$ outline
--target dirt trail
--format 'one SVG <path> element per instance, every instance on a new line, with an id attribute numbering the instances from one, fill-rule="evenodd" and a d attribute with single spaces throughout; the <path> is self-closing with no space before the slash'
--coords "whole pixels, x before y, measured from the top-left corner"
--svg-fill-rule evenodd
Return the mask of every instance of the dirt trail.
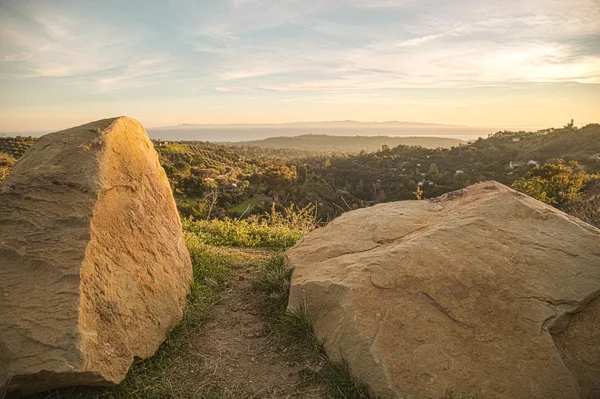
<path id="1" fill-rule="evenodd" d="M 286 358 L 287 348 L 276 335 L 267 333 L 265 326 L 266 322 L 257 303 L 256 294 L 252 289 L 252 281 L 257 271 L 251 268 L 231 271 L 230 279 L 226 288 L 221 293 L 221 301 L 213 308 L 211 319 L 204 327 L 198 336 L 189 338 L 189 352 L 183 357 L 177 360 L 174 366 L 181 373 L 186 373 L 187 384 L 192 384 L 198 394 L 214 389 L 215 398 L 259 399 L 264 398 L 325 398 L 319 388 L 303 386 L 301 371 L 308 364 L 299 364 Z"/>

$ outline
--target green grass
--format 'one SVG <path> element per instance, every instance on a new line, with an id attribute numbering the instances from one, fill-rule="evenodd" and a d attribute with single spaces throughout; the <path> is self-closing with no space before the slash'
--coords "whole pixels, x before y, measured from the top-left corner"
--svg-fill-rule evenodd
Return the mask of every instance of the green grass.
<path id="1" fill-rule="evenodd" d="M 276 211 L 274 204 L 272 210 L 262 215 L 254 215 L 244 220 L 226 218 L 222 220 L 217 219 L 207 220 L 194 220 L 190 218 L 182 220 L 184 230 L 195 235 L 199 241 L 205 244 L 215 246 L 253 248 L 266 248 L 276 250 L 284 250 L 293 246 L 306 233 L 316 227 L 314 213 L 315 207 L 311 205 L 301 208 L 291 205 L 282 212 Z"/>
<path id="2" fill-rule="evenodd" d="M 325 388 L 329 398 L 338 399 L 370 399 L 375 398 L 370 394 L 367 386 L 353 378 L 346 363 L 338 364 L 329 362 L 326 356 L 322 345 L 315 332 L 311 318 L 305 308 L 292 312 L 287 311 L 288 298 L 292 271 L 287 268 L 282 254 L 277 254 L 268 261 L 259 275 L 253 282 L 255 290 L 259 293 L 263 309 L 273 331 L 279 333 L 291 348 L 289 355 L 299 362 L 309 360 L 316 363 L 325 365 L 316 371 L 309 368 L 304 370 L 306 383 L 317 384 Z"/>
<path id="3" fill-rule="evenodd" d="M 303 231 L 285 226 L 273 226 L 267 223 L 262 223 L 253 221 L 229 219 L 219 220 L 205 220 L 193 221 L 189 219 L 183 219 L 184 229 L 195 234 L 201 242 L 208 245 L 237 247 L 256 248 L 285 249 L 293 246 L 304 233 Z"/>
<path id="4" fill-rule="evenodd" d="M 182 154 L 191 153 L 190 146 L 189 146 L 185 144 L 179 143 L 171 143 L 161 149 L 166 153 L 175 154 Z"/>
<path id="5" fill-rule="evenodd" d="M 230 209 L 230 211 L 234 212 L 240 215 L 244 213 L 244 212 L 248 212 L 252 210 L 256 206 L 262 202 L 266 201 L 271 200 L 271 198 L 263 195 L 256 195 L 248 200 L 241 203 L 233 205 Z"/>
<path id="6" fill-rule="evenodd" d="M 319 372 L 307 371 L 308 375 L 315 381 L 324 385 L 329 398 L 336 399 L 368 399 L 373 398 L 369 392 L 367 385 L 354 379 L 349 371 L 347 363 L 345 362 L 340 364 L 330 363 Z"/>
<path id="7" fill-rule="evenodd" d="M 286 311 L 291 280 L 292 271 L 285 266 L 284 256 L 280 253 L 271 257 L 265 264 L 258 277 L 253 282 L 254 289 L 261 294 L 261 302 L 266 314 L 271 320 L 275 319 Z"/>

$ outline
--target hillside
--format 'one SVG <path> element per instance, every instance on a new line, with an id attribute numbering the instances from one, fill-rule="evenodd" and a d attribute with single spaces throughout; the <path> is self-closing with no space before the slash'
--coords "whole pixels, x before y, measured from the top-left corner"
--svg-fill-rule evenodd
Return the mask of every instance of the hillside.
<path id="1" fill-rule="evenodd" d="M 27 137 L 23 136 L 10 137 L 0 136 L 0 153 L 8 154 L 15 158 L 19 159 L 26 150 L 36 142 L 37 138 L 28 136 Z"/>
<path id="2" fill-rule="evenodd" d="M 232 145 L 193 141 L 153 141 L 168 176 L 182 215 L 199 218 L 246 217 L 269 210 L 273 202 L 280 210 L 291 205 L 304 206 L 317 203 L 316 217 L 324 221 L 333 219 L 345 211 L 383 202 L 414 199 L 416 188 L 420 187 L 422 198 L 431 198 L 479 181 L 494 180 L 510 185 L 534 168 L 535 163 L 554 162 L 558 157 L 578 161 L 591 175 L 600 171 L 600 162 L 591 156 L 600 153 L 600 125 L 595 124 L 578 129 L 568 128 L 535 132 L 499 132 L 471 143 L 460 143 L 450 148 L 427 148 L 425 141 L 454 139 L 424 137 L 334 137 L 326 135 L 308 135 L 293 137 L 276 137 L 256 142 L 245 142 Z M 17 158 L 36 139 L 0 137 L 0 148 Z M 363 153 L 337 150 L 336 147 L 360 146 L 366 144 L 377 150 Z M 7 158 L 0 166 L 2 176 L 6 177 L 12 165 L 12 158 Z M 421 146 L 394 145 L 399 142 L 412 143 Z M 398 140 L 384 144 L 381 140 Z"/>
<path id="3" fill-rule="evenodd" d="M 362 151 L 370 152 L 380 150 L 383 146 L 394 147 L 401 145 L 410 146 L 420 146 L 426 148 L 448 148 L 466 143 L 461 140 L 452 138 L 432 137 L 415 137 L 367 136 L 334 136 L 322 134 L 309 134 L 291 137 L 274 137 L 261 140 L 237 142 L 229 144 L 235 146 L 254 146 L 264 148 L 285 148 L 304 149 L 316 152 L 337 152 L 358 153 Z"/>
<path id="4" fill-rule="evenodd" d="M 527 160 L 534 159 L 540 161 L 544 161 L 555 158 L 561 158 L 587 161 L 592 155 L 600 153 L 600 124 L 590 124 L 579 129 L 564 128 L 560 129 L 550 129 L 537 132 L 499 132 L 484 140 L 480 139 L 475 145 L 484 150 L 495 150 L 499 148 L 505 152 L 513 154 L 514 160 Z"/>

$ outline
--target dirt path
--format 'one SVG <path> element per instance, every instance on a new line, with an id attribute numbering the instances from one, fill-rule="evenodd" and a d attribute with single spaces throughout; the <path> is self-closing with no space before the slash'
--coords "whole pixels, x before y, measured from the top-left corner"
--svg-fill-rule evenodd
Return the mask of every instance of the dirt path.
<path id="1" fill-rule="evenodd" d="M 251 282 L 256 273 L 255 268 L 233 269 L 227 286 L 221 293 L 221 299 L 212 311 L 212 318 L 204 327 L 201 334 L 195 337 L 190 337 L 189 352 L 183 357 L 177 360 L 174 369 L 186 374 L 186 385 L 191 385 L 186 391 L 191 393 L 194 388 L 198 394 L 193 397 L 254 399 L 267 398 L 325 398 L 318 388 L 305 386 L 302 382 L 301 370 L 310 365 L 297 363 L 286 357 L 287 348 L 276 335 L 267 333 L 266 323 L 253 291 Z M 213 395 L 206 394 L 212 390 Z"/>

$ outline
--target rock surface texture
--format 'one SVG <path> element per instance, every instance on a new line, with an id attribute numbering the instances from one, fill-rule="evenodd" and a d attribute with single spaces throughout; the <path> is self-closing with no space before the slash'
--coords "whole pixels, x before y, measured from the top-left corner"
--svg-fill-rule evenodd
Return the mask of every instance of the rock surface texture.
<path id="1" fill-rule="evenodd" d="M 120 382 L 135 359 L 152 356 L 168 332 L 181 320 L 192 276 L 191 261 L 186 248 L 176 207 L 167 178 L 151 142 L 141 124 L 127 116 L 96 122 L 43 136 L 18 161 L 9 179 L 0 185 L 0 387 L 8 382 L 9 390 L 15 396 L 69 385 L 112 385 Z"/>
<path id="2" fill-rule="evenodd" d="M 461 394 L 480 394 L 483 398 L 540 399 L 600 398 L 600 230 L 495 182 L 485 182 L 430 200 L 389 203 L 346 213 L 325 227 L 309 234 L 286 254 L 287 265 L 294 268 L 289 310 L 306 308 L 329 357 L 335 361 L 346 360 L 352 373 L 383 398 L 417 399 L 444 396 L 446 389 Z"/>

